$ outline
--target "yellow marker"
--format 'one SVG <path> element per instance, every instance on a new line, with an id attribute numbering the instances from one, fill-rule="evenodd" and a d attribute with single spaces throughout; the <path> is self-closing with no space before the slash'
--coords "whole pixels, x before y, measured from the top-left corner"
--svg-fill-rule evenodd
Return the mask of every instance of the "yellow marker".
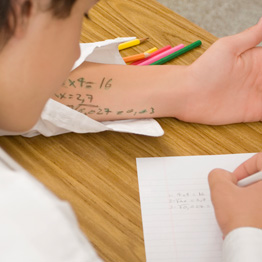
<path id="1" fill-rule="evenodd" d="M 146 38 L 132 40 L 124 43 L 119 44 L 118 49 L 121 50 L 134 46 L 139 45 L 139 44 L 144 42 L 144 41 L 148 40 L 148 37 L 144 37 Z"/>
<path id="2" fill-rule="evenodd" d="M 150 50 L 145 51 L 145 53 L 152 53 L 158 50 L 155 46 L 154 48 L 148 49 Z"/>

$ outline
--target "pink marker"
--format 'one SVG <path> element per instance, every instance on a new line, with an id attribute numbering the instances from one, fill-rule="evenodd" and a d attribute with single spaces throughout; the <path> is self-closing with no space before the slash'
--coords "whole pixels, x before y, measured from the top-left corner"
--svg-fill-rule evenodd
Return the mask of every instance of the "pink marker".
<path id="1" fill-rule="evenodd" d="M 148 60 L 144 62 L 137 64 L 140 66 L 145 65 L 149 65 L 169 55 L 185 47 L 183 46 L 185 45 L 181 44 L 179 45 L 174 47 L 153 57 L 148 58 Z"/>
<path id="2" fill-rule="evenodd" d="M 164 47 L 152 53 L 151 53 L 150 57 L 142 59 L 138 61 L 136 61 L 130 64 L 131 65 L 137 65 L 148 60 L 148 59 L 160 54 L 161 53 L 170 49 L 172 48 L 170 47 L 172 46 L 168 45 Z"/>

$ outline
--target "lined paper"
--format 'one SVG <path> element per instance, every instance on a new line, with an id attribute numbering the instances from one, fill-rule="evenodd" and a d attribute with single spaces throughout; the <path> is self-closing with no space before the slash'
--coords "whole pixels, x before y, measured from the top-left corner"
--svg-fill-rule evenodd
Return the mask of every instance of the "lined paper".
<path id="1" fill-rule="evenodd" d="M 137 166 L 139 187 L 145 246 L 147 262 L 211 262 L 221 262 L 222 248 L 222 235 L 216 221 L 214 212 L 210 197 L 210 193 L 207 178 L 210 171 L 215 168 L 221 168 L 232 171 L 239 165 L 254 154 L 236 154 L 232 155 L 199 156 L 177 157 L 147 158 L 137 158 Z"/>

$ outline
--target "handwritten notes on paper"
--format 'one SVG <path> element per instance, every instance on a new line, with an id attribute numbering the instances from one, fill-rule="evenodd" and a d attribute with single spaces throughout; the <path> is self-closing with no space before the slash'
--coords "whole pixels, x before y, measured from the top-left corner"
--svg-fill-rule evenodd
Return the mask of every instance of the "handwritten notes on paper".
<path id="1" fill-rule="evenodd" d="M 183 157 L 137 158 L 138 177 L 145 244 L 147 261 L 148 262 L 221 262 L 222 235 L 216 221 L 214 211 L 212 206 L 207 178 L 209 172 L 215 168 L 222 168 L 232 171 L 240 164 L 254 154 L 236 154 L 232 155 L 202 156 Z"/>
<path id="2" fill-rule="evenodd" d="M 169 207 L 172 211 L 173 210 L 177 209 L 181 211 L 183 210 L 186 211 L 194 209 L 198 210 L 199 209 L 207 209 L 211 208 L 210 200 L 209 197 L 209 193 L 202 191 L 195 191 L 193 192 L 189 191 L 185 192 L 181 191 L 181 192 L 174 193 L 170 193 L 168 194 L 169 202 Z"/>

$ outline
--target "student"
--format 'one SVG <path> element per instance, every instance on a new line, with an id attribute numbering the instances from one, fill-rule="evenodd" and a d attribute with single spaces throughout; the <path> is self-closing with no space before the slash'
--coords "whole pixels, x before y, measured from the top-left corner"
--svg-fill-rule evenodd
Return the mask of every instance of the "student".
<path id="1" fill-rule="evenodd" d="M 25 132 L 34 126 L 50 97 L 81 112 L 84 117 L 99 121 L 139 118 L 174 117 L 185 121 L 209 124 L 223 124 L 241 122 L 260 121 L 262 116 L 261 78 L 262 52 L 256 45 L 262 41 L 262 20 L 255 26 L 237 35 L 220 39 L 190 66 L 152 66 L 138 67 L 98 64 L 85 62 L 70 73 L 72 67 L 79 54 L 79 39 L 83 15 L 98 1 L 92 0 L 1 0 L 0 5 L 1 14 L 0 19 L 0 129 L 15 132 Z M 72 212 L 69 206 L 56 198 L 16 165 L 5 153 L 0 151 L 0 208 L 1 212 L 0 221 L 0 246 L 4 246 L 0 253 L 0 261 L 39 261 L 100 261 L 84 236 L 78 228 Z M 114 80 L 110 92 L 99 92 L 93 89 L 87 94 L 85 89 L 76 88 L 76 93 L 69 93 L 66 84 L 72 79 L 89 79 L 94 83 L 102 75 Z M 79 98 L 76 94 L 92 96 L 101 109 L 110 108 L 110 113 L 99 114 L 80 109 Z M 235 245 L 229 242 L 230 232 L 226 238 L 227 247 L 225 254 L 226 261 L 233 261 Z M 216 201 L 221 201 L 212 187 L 214 205 L 218 215 L 224 216 Z M 132 115 L 128 114 L 130 108 L 138 110 L 142 107 L 148 109 L 142 114 Z M 232 229 L 241 226 L 258 226 L 254 224 L 239 224 L 232 222 L 235 226 L 225 227 Z M 56 96 L 60 93 L 65 93 L 68 98 L 71 94 L 73 99 L 69 100 Z M 240 230 L 238 234 L 244 237 L 248 232 Z M 256 260 L 262 260 L 257 250 Z M 254 213 L 254 221 L 258 214 Z M 242 250 L 241 243 L 237 246 Z M 119 114 L 119 109 L 124 112 Z M 234 215 L 230 218 L 234 221 Z M 258 236 L 260 242 L 262 237 Z"/>

